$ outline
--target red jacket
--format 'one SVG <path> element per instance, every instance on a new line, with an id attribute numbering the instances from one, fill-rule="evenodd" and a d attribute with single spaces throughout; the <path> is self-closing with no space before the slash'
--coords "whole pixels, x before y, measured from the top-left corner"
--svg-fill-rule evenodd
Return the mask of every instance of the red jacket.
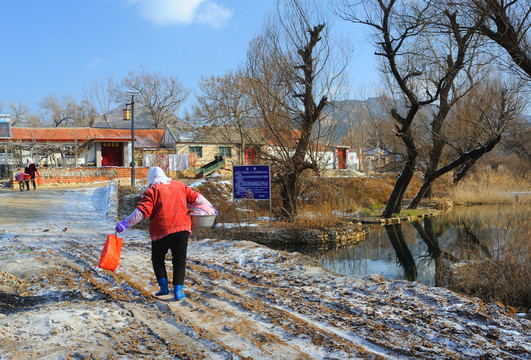
<path id="1" fill-rule="evenodd" d="M 187 203 L 194 203 L 199 194 L 180 181 L 171 180 L 169 184 L 160 183 L 151 185 L 144 191 L 142 198 L 136 208 L 143 213 L 144 218 L 150 218 L 149 228 L 151 239 L 154 241 L 176 232 L 185 231 L 191 231 L 191 220 L 187 210 Z"/>

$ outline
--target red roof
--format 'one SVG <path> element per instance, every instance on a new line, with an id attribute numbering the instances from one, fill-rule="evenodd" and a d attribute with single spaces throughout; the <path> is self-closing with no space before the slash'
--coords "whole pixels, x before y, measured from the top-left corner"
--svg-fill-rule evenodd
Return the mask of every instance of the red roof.
<path id="1" fill-rule="evenodd" d="M 11 128 L 11 139 L 0 139 L 3 140 L 49 142 L 74 142 L 76 138 L 82 142 L 90 140 L 101 141 L 119 141 L 126 142 L 131 140 L 131 130 L 127 129 L 110 129 L 88 128 L 39 128 L 35 129 L 29 128 Z M 153 145 L 158 143 L 162 137 L 164 130 L 154 129 L 135 130 L 135 141 Z M 135 148 L 139 145 L 135 143 Z M 145 145 L 143 147 L 153 147 Z"/>

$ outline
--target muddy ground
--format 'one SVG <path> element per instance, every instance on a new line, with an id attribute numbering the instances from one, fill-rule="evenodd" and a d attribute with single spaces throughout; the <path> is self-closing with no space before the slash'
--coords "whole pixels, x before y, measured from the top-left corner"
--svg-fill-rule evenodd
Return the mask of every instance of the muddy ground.
<path id="1" fill-rule="evenodd" d="M 189 260 L 185 285 L 187 297 L 178 303 L 169 296 L 157 299 L 153 294 L 157 289 L 150 262 L 150 244 L 146 230 L 130 229 L 123 234 L 124 243 L 119 268 L 114 272 L 99 269 L 97 265 L 107 234 L 112 233 L 116 222 L 108 210 L 117 204 L 109 200 L 110 188 L 105 185 L 90 188 L 0 192 L 0 359 L 327 359 L 531 359 L 531 322 L 522 314 L 513 314 L 500 304 L 484 304 L 480 300 L 463 297 L 446 290 L 403 281 L 387 281 L 376 275 L 363 278 L 347 278 L 329 273 L 312 260 L 299 254 L 272 250 L 248 241 L 192 238 L 189 247 Z"/>

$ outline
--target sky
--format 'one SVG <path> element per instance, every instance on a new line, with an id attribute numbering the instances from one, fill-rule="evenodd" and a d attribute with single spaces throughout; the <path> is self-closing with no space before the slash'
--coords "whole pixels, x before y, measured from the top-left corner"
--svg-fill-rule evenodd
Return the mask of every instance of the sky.
<path id="1" fill-rule="evenodd" d="M 84 87 L 112 76 L 115 81 L 121 81 L 131 71 L 138 73 L 143 65 L 149 72 L 177 77 L 184 86 L 192 90 L 190 98 L 183 108 L 189 107 L 198 92 L 198 82 L 202 76 L 222 75 L 244 63 L 249 42 L 260 33 L 267 14 L 274 9 L 274 0 L 30 0 L 0 1 L 0 11 L 2 15 L 0 85 L 1 112 L 6 112 L 8 102 L 26 103 L 34 113 L 39 110 L 39 103 L 47 96 L 54 95 L 60 98 L 70 94 L 77 100 L 82 98 Z M 346 24 L 339 29 L 354 41 L 349 74 L 352 89 L 362 86 L 366 88 L 378 80 L 373 52 L 352 24 Z"/>

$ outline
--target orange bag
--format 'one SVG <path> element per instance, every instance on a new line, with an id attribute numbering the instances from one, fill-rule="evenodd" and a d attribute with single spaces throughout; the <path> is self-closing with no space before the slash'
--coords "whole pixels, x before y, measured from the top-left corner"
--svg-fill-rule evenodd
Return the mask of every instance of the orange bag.
<path id="1" fill-rule="evenodd" d="M 37 185 L 41 185 L 41 176 L 39 172 L 37 170 L 36 172 L 37 176 L 36 177 L 36 183 Z"/>
<path id="2" fill-rule="evenodd" d="M 103 269 L 114 271 L 117 267 L 119 262 L 122 244 L 122 239 L 113 234 L 109 234 L 105 243 L 99 263 L 99 267 Z"/>

